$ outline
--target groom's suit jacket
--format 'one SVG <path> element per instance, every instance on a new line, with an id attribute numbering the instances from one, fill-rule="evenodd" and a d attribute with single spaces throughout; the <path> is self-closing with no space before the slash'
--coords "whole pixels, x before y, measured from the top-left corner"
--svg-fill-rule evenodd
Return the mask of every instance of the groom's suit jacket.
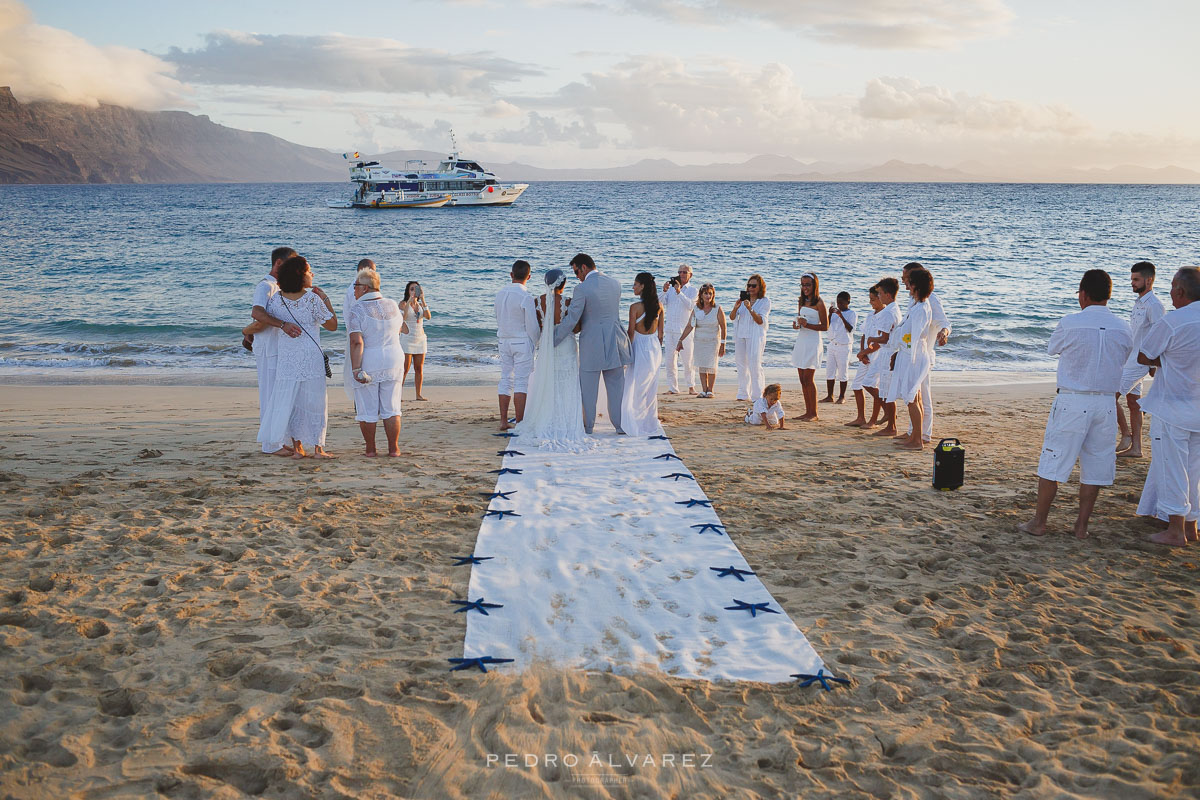
<path id="1" fill-rule="evenodd" d="M 630 346 L 626 329 L 620 319 L 620 306 L 621 288 L 618 281 L 598 271 L 593 271 L 575 288 L 567 314 L 555 329 L 555 345 L 559 344 L 568 336 L 578 323 L 582 323 L 579 339 L 579 367 L 581 371 L 601 371 L 623 367 L 631 362 Z"/>

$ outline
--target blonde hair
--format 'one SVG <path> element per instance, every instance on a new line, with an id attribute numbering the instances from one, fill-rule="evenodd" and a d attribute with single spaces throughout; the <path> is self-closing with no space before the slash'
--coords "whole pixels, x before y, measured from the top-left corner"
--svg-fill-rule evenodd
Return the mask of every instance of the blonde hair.
<path id="1" fill-rule="evenodd" d="M 769 395 L 775 395 L 777 400 L 781 393 L 781 385 L 777 383 L 773 383 L 764 387 L 763 394 L 764 399 Z"/>
<path id="2" fill-rule="evenodd" d="M 378 291 L 380 288 L 380 278 L 377 271 L 370 269 L 362 269 L 357 274 L 355 282 L 367 285 L 371 291 Z"/>

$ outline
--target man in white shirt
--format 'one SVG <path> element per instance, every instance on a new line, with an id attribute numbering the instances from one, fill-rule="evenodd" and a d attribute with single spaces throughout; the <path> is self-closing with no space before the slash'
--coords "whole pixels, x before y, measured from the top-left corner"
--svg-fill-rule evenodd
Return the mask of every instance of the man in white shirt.
<path id="1" fill-rule="evenodd" d="M 690 320 L 696 305 L 698 290 L 689 284 L 693 269 L 688 264 L 680 264 L 676 278 L 671 279 L 660 294 L 660 301 L 664 310 L 663 344 L 664 348 L 664 365 L 666 370 L 668 393 L 679 394 L 678 363 L 681 359 L 689 394 L 695 394 L 696 376 L 693 354 L 693 336 L 682 341 L 683 349 L 679 350 L 680 338 Z"/>
<path id="2" fill-rule="evenodd" d="M 270 272 L 260 280 L 254 291 L 251 314 L 254 322 L 243 331 L 246 338 L 252 341 L 252 349 L 256 362 L 261 424 L 274 389 L 279 331 L 288 336 L 295 338 L 303 333 L 302 329 L 292 321 L 284 321 L 277 319 L 266 312 L 266 306 L 271 297 L 279 291 L 276 277 L 279 267 L 290 258 L 297 255 L 296 251 L 288 246 L 273 249 L 271 256 L 272 266 Z M 261 449 L 263 453 L 285 456 L 292 456 L 292 448 L 286 442 L 268 443 L 264 442 Z"/>
<path id="3" fill-rule="evenodd" d="M 850 310 L 851 295 L 843 290 L 837 294 L 835 307 L 830 310 L 828 322 L 829 342 L 826 351 L 826 372 L 827 396 L 820 402 L 844 403 L 848 379 L 851 342 L 853 332 L 857 319 L 856 311 Z M 838 399 L 834 400 L 833 393 L 835 382 L 840 382 L 840 391 Z"/>
<path id="4" fill-rule="evenodd" d="M 358 263 L 356 270 L 355 277 L 347 289 L 344 296 L 342 320 L 348 321 L 350 313 L 356 304 L 357 300 L 355 289 L 358 284 L 357 273 L 366 270 L 377 272 L 377 267 L 374 261 L 368 258 L 363 258 Z M 347 341 L 343 369 L 343 384 L 345 392 L 351 401 L 355 401 L 354 388 L 360 384 L 353 379 L 350 354 L 349 329 L 347 324 Z"/>
<path id="5" fill-rule="evenodd" d="M 1048 355 L 1058 355 L 1057 394 L 1049 416 L 1037 472 L 1039 479 L 1036 511 L 1032 519 L 1018 526 L 1019 530 L 1037 536 L 1044 535 L 1048 515 L 1060 482 L 1068 480 L 1077 459 L 1080 465 L 1079 511 L 1074 530 L 1077 539 L 1087 538 L 1089 520 L 1101 487 L 1111 485 L 1115 477 L 1115 397 L 1120 388 L 1121 373 L 1132 349 L 1132 335 L 1128 324 L 1114 315 L 1106 306 L 1112 291 L 1111 277 L 1102 270 L 1089 270 L 1082 278 L 1077 296 L 1082 311 L 1064 316 L 1051 337 L 1047 349 Z"/>
<path id="6" fill-rule="evenodd" d="M 1125 395 L 1129 409 L 1129 420 L 1128 424 L 1118 396 L 1117 403 L 1117 414 L 1121 440 L 1117 448 L 1117 456 L 1123 458 L 1141 458 L 1143 418 L 1139 402 L 1141 397 L 1143 380 L 1149 374 L 1153 375 L 1154 370 L 1137 362 L 1141 344 L 1150 328 L 1162 318 L 1166 311 L 1162 302 L 1153 291 L 1155 267 L 1150 261 L 1140 261 L 1131 267 L 1131 288 L 1137 296 L 1131 315 L 1130 321 L 1134 342 L 1134 349 L 1123 370 L 1121 394 Z"/>
<path id="7" fill-rule="evenodd" d="M 935 352 L 930 354 L 930 370 L 922 382 L 921 393 L 923 413 L 922 440 L 929 443 L 932 439 L 933 417 L 933 406 L 931 386 L 931 378 Z M 936 342 L 936 348 L 945 345 L 951 332 L 951 326 L 939 296 L 934 291 L 928 298 L 934 329 L 938 331 Z M 924 267 L 918 262 L 912 262 L 905 265 L 902 272 L 906 287 L 908 274 L 914 269 Z M 911 297 L 908 304 L 909 309 L 916 303 Z M 911 424 L 907 435 L 911 435 Z"/>
<path id="8" fill-rule="evenodd" d="M 526 260 L 517 260 L 510 271 L 511 283 L 496 294 L 495 310 L 501 369 L 498 391 L 501 420 L 500 431 L 510 428 L 508 415 L 511 395 L 515 410 L 515 422 L 523 421 L 529 379 L 533 366 L 535 348 L 540 335 L 534 299 L 525 288 L 532 268 Z"/>
<path id="9" fill-rule="evenodd" d="M 901 322 L 900 313 L 895 299 L 900 283 L 894 278 L 888 277 L 881 280 L 877 285 L 882 308 L 876 315 L 875 335 L 868 339 L 865 344 L 878 346 L 867 372 L 864 384 L 873 398 L 881 403 L 884 415 L 882 422 L 884 427 L 872 435 L 879 436 L 892 436 L 896 434 L 895 403 L 887 401 L 891 378 L 891 360 L 897 352 L 897 342 L 892 335 Z"/>
<path id="10" fill-rule="evenodd" d="M 1157 509 L 1168 517 L 1168 528 L 1149 537 L 1150 541 L 1175 547 L 1197 541 L 1197 520 L 1200 516 L 1200 268 L 1186 266 L 1177 272 L 1172 282 L 1171 299 L 1175 309 L 1165 315 L 1148 331 L 1141 344 L 1138 360 L 1144 366 L 1157 368 L 1157 375 L 1150 390 L 1141 405 L 1143 410 L 1152 416 L 1156 443 L 1152 455 L 1152 475 L 1148 475 L 1145 491 L 1157 491 Z M 1157 486 L 1150 485 L 1157 478 Z"/>

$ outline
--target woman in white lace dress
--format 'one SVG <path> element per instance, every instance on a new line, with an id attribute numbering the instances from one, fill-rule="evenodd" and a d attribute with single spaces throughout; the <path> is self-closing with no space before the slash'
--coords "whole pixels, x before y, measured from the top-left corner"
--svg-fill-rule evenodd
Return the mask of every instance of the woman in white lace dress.
<path id="1" fill-rule="evenodd" d="M 291 440 L 294 445 L 293 458 L 306 458 L 305 445 L 312 449 L 312 457 L 335 458 L 324 450 L 327 421 L 327 403 L 325 363 L 319 337 L 320 328 L 335 332 L 339 324 L 326 292 L 312 285 L 313 276 L 309 263 L 302 256 L 294 256 L 280 266 L 277 278 L 280 290 L 269 299 L 266 312 L 277 319 L 297 324 L 303 329 L 300 337 L 279 337 L 276 376 L 269 408 L 261 424 L 258 442 L 279 442 Z M 286 450 L 279 450 L 276 455 L 286 455 Z"/>
<path id="2" fill-rule="evenodd" d="M 404 298 L 400 305 L 407 330 L 400 338 L 404 356 L 401 383 L 406 379 L 411 365 L 414 375 L 415 399 L 419 401 L 427 400 L 422 394 L 423 382 L 423 367 L 427 351 L 427 338 L 423 325 L 424 321 L 431 319 L 431 312 L 427 305 L 423 294 L 423 290 L 417 281 L 409 281 L 406 286 Z"/>
<path id="3" fill-rule="evenodd" d="M 621 422 L 623 431 L 629 436 L 653 436 L 662 432 L 657 412 L 657 379 L 662 360 L 663 314 L 654 278 L 649 272 L 638 273 L 632 288 L 641 299 L 629 308 L 629 334 L 633 359 L 626 371 L 624 395 L 622 399 Z"/>
<path id="4" fill-rule="evenodd" d="M 548 291 L 537 300 L 538 316 L 542 329 L 529 386 L 524 416 L 516 431 L 523 441 L 528 441 L 543 449 L 564 452 L 579 452 L 593 447 L 595 442 L 586 435 L 583 427 L 581 393 L 579 383 L 577 339 L 573 333 L 556 346 L 554 342 L 554 328 L 564 317 L 570 301 L 562 296 L 566 278 L 562 270 L 553 268 L 543 277 Z"/>
<path id="5" fill-rule="evenodd" d="M 377 455 L 375 442 L 377 423 L 383 421 L 390 457 L 399 457 L 398 438 L 401 426 L 401 398 L 403 359 L 400 338 L 407 330 L 401 310 L 396 302 L 381 295 L 379 273 L 373 270 L 363 270 L 358 273 L 353 287 L 355 299 L 347 318 L 350 343 L 349 358 L 354 384 L 354 397 L 356 416 L 365 444 L 365 455 L 373 458 Z"/>

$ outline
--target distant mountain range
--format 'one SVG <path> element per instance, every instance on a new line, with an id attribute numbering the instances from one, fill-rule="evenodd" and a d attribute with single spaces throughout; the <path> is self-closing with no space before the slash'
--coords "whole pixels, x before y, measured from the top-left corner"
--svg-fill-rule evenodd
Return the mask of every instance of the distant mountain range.
<path id="1" fill-rule="evenodd" d="M 268 134 L 244 131 L 215 124 L 207 117 L 176 111 L 148 112 L 108 105 L 93 108 L 52 102 L 18 103 L 8 87 L 0 87 L 0 183 L 158 183 L 346 181 L 346 163 L 337 152 L 298 145 Z M 1132 166 L 1087 170 L 1063 169 L 1051 174 L 992 169 L 977 162 L 950 168 L 892 160 L 876 166 L 800 161 L 786 156 L 760 155 L 740 163 L 680 165 L 666 159 L 648 159 L 623 167 L 580 169 L 548 169 L 520 163 L 484 164 L 506 181 L 749 181 L 926 182 L 1200 183 L 1200 172 L 1179 167 L 1151 168 Z M 435 162 L 446 153 L 427 151 L 393 151 L 371 157 L 385 165 L 400 169 L 409 158 Z"/>

